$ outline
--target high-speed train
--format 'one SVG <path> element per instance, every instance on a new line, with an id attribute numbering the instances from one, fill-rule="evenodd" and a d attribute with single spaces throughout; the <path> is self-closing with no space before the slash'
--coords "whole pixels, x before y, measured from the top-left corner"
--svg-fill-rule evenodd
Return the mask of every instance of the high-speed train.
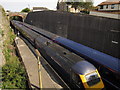
<path id="1" fill-rule="evenodd" d="M 96 67 L 102 76 L 105 81 L 106 82 L 113 86 L 114 87 L 118 89 L 120 89 L 120 59 L 118 58 L 113 57 L 109 55 L 96 50 L 89 47 L 83 45 L 79 43 L 77 43 L 73 41 L 62 37 L 49 32 L 38 28 L 30 25 L 24 23 L 24 26 L 27 28 L 28 28 L 35 32 L 40 34 L 42 36 L 52 41 L 57 44 L 58 44 L 63 47 L 76 54 L 93 64 L 95 67 L 96 65 Z M 22 25 L 23 23 L 19 23 Z M 32 28 L 29 28 L 30 27 Z"/>
<path id="2" fill-rule="evenodd" d="M 96 88 L 103 89 L 104 87 L 104 85 L 100 75 L 97 69 L 90 63 L 79 56 L 75 54 L 69 50 L 65 48 L 58 44 L 57 43 L 54 39 L 58 37 L 60 37 L 56 35 L 51 33 L 35 27 L 24 23 L 23 22 L 15 21 L 11 21 L 13 26 L 26 38 L 36 47 L 47 61 L 54 67 L 64 79 L 65 81 L 71 85 L 72 85 L 72 88 Z M 39 33 L 36 31 L 35 30 L 41 31 L 41 33 Z M 47 35 L 48 33 L 48 37 Z"/>

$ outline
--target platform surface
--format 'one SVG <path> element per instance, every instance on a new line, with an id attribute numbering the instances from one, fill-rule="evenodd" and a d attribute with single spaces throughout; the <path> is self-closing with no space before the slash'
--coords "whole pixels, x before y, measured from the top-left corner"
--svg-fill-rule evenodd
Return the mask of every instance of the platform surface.
<path id="1" fill-rule="evenodd" d="M 61 87 L 62 83 L 58 81 L 61 81 L 55 76 L 53 75 L 55 75 L 49 67 L 48 63 L 44 61 L 44 60 L 41 56 L 40 58 L 41 62 L 40 65 L 40 69 L 41 73 L 39 76 L 38 72 L 38 66 L 37 59 L 27 45 L 21 38 L 17 37 L 15 40 L 16 46 L 22 60 L 22 62 L 23 62 L 29 78 L 30 84 L 33 88 L 38 87 L 36 88 L 47 88 L 58 89 L 62 89 L 62 85 Z M 41 80 L 39 83 L 39 77 L 41 78 Z M 42 82 L 42 87 L 40 86 L 40 82 L 41 84 Z"/>

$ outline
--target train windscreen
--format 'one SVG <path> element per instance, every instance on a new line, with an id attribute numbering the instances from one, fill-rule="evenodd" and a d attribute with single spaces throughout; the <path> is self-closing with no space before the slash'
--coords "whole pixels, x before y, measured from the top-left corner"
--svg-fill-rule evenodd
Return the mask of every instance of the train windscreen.
<path id="1" fill-rule="evenodd" d="M 90 74 L 89 74 L 85 76 L 86 78 L 87 84 L 90 86 L 92 86 L 98 83 L 99 81 L 100 83 L 100 79 L 97 73 L 95 72 Z"/>

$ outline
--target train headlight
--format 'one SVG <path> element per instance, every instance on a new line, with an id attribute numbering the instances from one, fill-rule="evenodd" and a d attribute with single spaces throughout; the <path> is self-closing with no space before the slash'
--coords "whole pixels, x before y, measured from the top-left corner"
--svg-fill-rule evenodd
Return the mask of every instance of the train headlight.
<path id="1" fill-rule="evenodd" d="M 100 79 L 97 72 L 95 72 L 85 75 L 86 81 L 89 86 L 92 86 L 98 83 L 99 81 L 100 83 Z"/>

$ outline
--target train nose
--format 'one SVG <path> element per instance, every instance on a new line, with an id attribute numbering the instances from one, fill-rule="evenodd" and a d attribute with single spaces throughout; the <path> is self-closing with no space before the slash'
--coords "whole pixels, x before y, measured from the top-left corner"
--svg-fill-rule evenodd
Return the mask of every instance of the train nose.
<path id="1" fill-rule="evenodd" d="M 87 88 L 93 88 L 100 89 L 100 90 L 104 88 L 104 85 L 100 76 L 97 70 L 95 71 L 90 73 L 86 75 L 80 75 L 80 77 L 82 81 L 84 87 Z"/>

